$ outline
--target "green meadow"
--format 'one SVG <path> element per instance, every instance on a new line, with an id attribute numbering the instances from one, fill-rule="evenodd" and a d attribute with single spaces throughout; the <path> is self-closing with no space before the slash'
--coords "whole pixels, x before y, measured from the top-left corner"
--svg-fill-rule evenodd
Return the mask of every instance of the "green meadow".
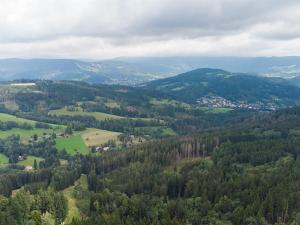
<path id="1" fill-rule="evenodd" d="M 40 157 L 30 156 L 26 156 L 28 157 L 24 160 L 18 162 L 17 164 L 19 165 L 28 166 L 32 166 L 33 168 L 34 164 L 34 160 L 38 161 L 37 162 L 37 164 L 38 166 L 40 162 L 44 160 L 44 159 Z"/>
<path id="2" fill-rule="evenodd" d="M 88 147 L 97 146 L 107 143 L 109 140 L 113 140 L 117 141 L 118 140 L 118 136 L 122 133 L 104 130 L 89 128 L 90 129 L 86 129 L 86 131 L 81 134 L 81 136 L 85 143 Z"/>
<path id="3" fill-rule="evenodd" d="M 0 164 L 8 164 L 9 160 L 7 156 L 3 154 L 0 153 Z"/>
<path id="4" fill-rule="evenodd" d="M 82 108 L 77 108 L 77 111 L 68 111 L 67 108 L 63 108 L 61 109 L 55 110 L 51 110 L 49 113 L 49 115 L 63 116 L 63 115 L 76 116 L 91 116 L 101 121 L 107 119 L 120 119 L 125 117 L 123 117 L 114 115 L 100 112 L 86 112 L 81 109 Z"/>
<path id="5" fill-rule="evenodd" d="M 27 143 L 31 136 L 35 135 L 35 134 L 39 136 L 43 135 L 44 133 L 48 134 L 52 134 L 53 132 L 57 134 L 63 132 L 65 128 L 65 126 L 61 125 L 57 125 L 49 124 L 54 129 L 34 128 L 36 121 L 26 119 L 3 113 L 0 113 L 0 121 L 4 122 L 13 121 L 20 124 L 26 123 L 31 125 L 32 127 L 33 125 L 33 129 L 26 129 L 14 128 L 9 130 L 1 131 L 0 129 L 0 138 L 3 139 L 13 135 L 19 135 L 23 143 Z"/>
<path id="6" fill-rule="evenodd" d="M 37 122 L 35 121 L 26 119 L 18 117 L 17 117 L 13 115 L 2 113 L 0 113 L 0 121 L 6 122 L 11 121 L 13 121 L 20 124 L 25 123 L 29 123 L 27 124 L 33 125 Z"/>
<path id="7" fill-rule="evenodd" d="M 73 155 L 77 153 L 86 154 L 90 151 L 89 150 L 82 138 L 79 134 L 64 138 L 58 138 L 55 140 L 57 149 L 60 150 L 66 149 L 64 150 L 66 150 L 68 154 Z"/>
<path id="8" fill-rule="evenodd" d="M 225 113 L 232 111 L 234 109 L 228 108 L 213 108 L 205 107 L 201 107 L 201 111 L 202 110 L 206 113 L 210 113 L 214 114 Z"/>

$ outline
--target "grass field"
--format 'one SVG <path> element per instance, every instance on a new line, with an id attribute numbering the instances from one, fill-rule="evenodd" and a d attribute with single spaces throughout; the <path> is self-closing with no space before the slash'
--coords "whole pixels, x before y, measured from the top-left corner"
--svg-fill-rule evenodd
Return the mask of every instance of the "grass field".
<path id="1" fill-rule="evenodd" d="M 63 131 L 63 129 L 53 129 L 55 130 L 49 129 L 34 129 L 28 130 L 16 128 L 13 129 L 5 131 L 0 131 L 0 138 L 3 139 L 13 135 L 19 135 L 21 139 L 21 142 L 26 143 L 27 143 L 31 136 L 32 136 L 35 134 L 37 134 L 39 136 L 43 135 L 44 133 L 51 134 L 54 130 L 54 133 L 62 133 Z"/>
<path id="2" fill-rule="evenodd" d="M 143 130 L 145 132 L 151 135 L 151 134 L 153 135 L 154 133 L 159 134 L 159 135 L 164 137 L 167 136 L 174 136 L 178 134 L 172 129 L 168 127 L 165 127 L 159 126 L 157 127 L 145 127 L 135 128 L 138 129 Z"/>
<path id="3" fill-rule="evenodd" d="M 79 107 L 78 111 L 69 111 L 65 108 L 61 109 L 55 110 L 51 110 L 49 113 L 50 115 L 63 116 L 61 115 L 77 116 L 75 115 L 84 116 L 92 116 L 96 118 L 96 119 L 102 121 L 100 120 L 111 119 L 120 119 L 125 117 L 122 117 L 110 114 L 99 112 L 86 112 L 82 111 Z"/>
<path id="4" fill-rule="evenodd" d="M 120 108 L 120 104 L 114 101 L 110 100 L 106 102 L 105 105 L 110 108 Z"/>
<path id="5" fill-rule="evenodd" d="M 89 147 L 96 146 L 98 146 L 107 142 L 110 140 L 116 140 L 117 142 L 118 137 L 121 133 L 102 130 L 91 128 L 89 128 L 84 131 L 75 133 L 74 135 L 67 138 L 57 138 L 56 141 L 56 146 L 59 150 L 66 149 L 67 153 L 72 155 L 76 154 L 76 152 L 83 154 L 85 154 L 89 153 Z"/>
<path id="6" fill-rule="evenodd" d="M 117 140 L 118 136 L 122 133 L 117 132 L 107 131 L 105 130 L 93 129 L 89 128 L 91 129 L 87 129 L 83 134 L 82 132 L 81 136 L 88 147 L 97 146 L 106 143 L 110 140 Z"/>
<path id="7" fill-rule="evenodd" d="M 88 148 L 82 138 L 81 135 L 77 134 L 78 135 L 74 135 L 67 138 L 60 138 L 55 140 L 57 149 L 60 150 L 66 149 L 67 153 L 71 155 L 73 155 L 77 153 L 85 154 L 89 153 Z"/>
<path id="8" fill-rule="evenodd" d="M 31 156 L 27 156 L 27 159 L 22 161 L 20 161 L 16 164 L 26 166 L 32 166 L 33 168 L 34 164 L 34 160 L 38 161 L 37 162 L 37 164 L 38 166 L 40 162 L 44 160 L 43 158 L 39 157 Z"/>
<path id="9" fill-rule="evenodd" d="M 66 218 L 64 222 L 66 224 L 70 224 L 72 222 L 73 218 L 80 218 L 80 212 L 77 206 L 76 205 L 76 200 L 73 195 L 74 186 L 71 186 L 63 191 L 64 195 L 68 202 L 68 210 Z"/>
<path id="10" fill-rule="evenodd" d="M 202 110 L 207 113 L 211 113 L 215 114 L 222 113 L 226 113 L 231 111 L 234 109 L 228 108 L 213 108 L 205 107 L 201 107 L 201 111 Z"/>
<path id="11" fill-rule="evenodd" d="M 0 121 L 4 122 L 13 121 L 20 124 L 27 123 L 33 126 L 38 122 L 36 121 L 23 118 L 8 114 L 4 113 L 0 113 Z M 49 124 L 48 122 L 48 126 L 49 125 L 56 129 L 61 128 L 65 128 L 65 126 L 63 125 Z"/>
<path id="12" fill-rule="evenodd" d="M 39 129 L 41 128 L 35 129 L 37 128 L 29 129 L 24 129 L 16 128 L 9 130 L 4 131 L 0 131 L 0 138 L 6 138 L 12 135 L 20 135 L 21 141 L 24 143 L 28 142 L 28 141 L 32 135 L 36 134 L 40 136 L 45 133 L 50 134 L 54 132 L 56 133 L 60 133 L 64 131 L 65 127 L 65 126 L 60 125 L 56 125 L 50 124 L 53 128 L 54 129 Z M 35 127 L 36 121 L 26 119 L 7 114 L 1 113 L 0 114 L 0 121 L 5 122 L 9 121 L 13 121 L 20 124 L 27 123 Z"/>
<path id="13" fill-rule="evenodd" d="M 74 190 L 75 186 L 80 186 L 81 188 L 79 189 L 84 190 L 88 190 L 87 176 L 85 175 L 81 175 L 80 179 L 75 182 L 74 186 L 72 186 L 68 188 L 63 191 L 64 195 L 68 201 L 68 209 L 67 216 L 64 222 L 66 224 L 68 224 L 72 222 L 73 218 L 80 218 L 80 211 L 78 207 L 77 206 L 80 202 L 79 200 L 78 202 L 74 196 Z M 88 196 L 85 197 L 88 199 Z M 88 203 L 90 202 L 88 201 L 87 201 Z M 89 207 L 89 204 L 88 205 Z"/>
<path id="14" fill-rule="evenodd" d="M 191 106 L 190 105 L 186 103 L 173 100 L 167 99 L 161 99 L 161 100 L 153 98 L 153 99 L 150 100 L 149 103 L 155 106 L 174 106 L 184 108 L 191 108 Z"/>
<path id="15" fill-rule="evenodd" d="M 0 164 L 7 164 L 9 161 L 8 157 L 3 154 L 0 153 Z"/>
<path id="16" fill-rule="evenodd" d="M 27 123 L 33 125 L 37 122 L 35 121 L 26 119 L 17 117 L 9 114 L 1 113 L 0 114 L 0 121 L 6 122 L 9 121 L 13 121 L 20 124 Z"/>

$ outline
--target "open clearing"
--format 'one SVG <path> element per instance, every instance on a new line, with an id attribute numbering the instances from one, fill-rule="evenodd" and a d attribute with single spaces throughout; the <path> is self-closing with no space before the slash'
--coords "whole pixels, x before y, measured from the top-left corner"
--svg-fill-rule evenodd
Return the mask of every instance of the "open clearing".
<path id="1" fill-rule="evenodd" d="M 229 112 L 233 110 L 232 108 L 213 108 L 205 107 L 201 107 L 201 111 L 202 110 L 206 113 L 218 114 L 219 113 L 225 113 Z"/>
<path id="2" fill-rule="evenodd" d="M 3 154 L 0 153 L 0 164 L 8 164 L 9 160 L 8 157 Z"/>
<path id="3" fill-rule="evenodd" d="M 61 125 L 57 125 L 49 124 L 53 129 L 34 128 L 35 125 L 37 122 L 35 121 L 22 118 L 11 115 L 10 114 L 0 113 L 0 121 L 4 122 L 13 121 L 19 124 L 23 124 L 25 123 L 30 124 L 33 128 L 33 129 L 26 129 L 14 128 L 9 130 L 3 131 L 0 130 L 0 138 L 6 138 L 13 135 L 19 135 L 23 143 L 27 143 L 31 136 L 35 134 L 39 136 L 43 135 L 45 133 L 50 134 L 54 133 L 58 134 L 63 132 L 65 128 L 65 126 Z"/>
<path id="4" fill-rule="evenodd" d="M 36 121 L 26 119 L 14 116 L 9 114 L 1 113 L 0 114 L 0 121 L 5 122 L 9 121 L 13 121 L 19 124 L 27 123 L 31 125 L 35 125 Z"/>
<path id="5" fill-rule="evenodd" d="M 40 157 L 30 156 L 26 156 L 28 157 L 24 160 L 18 162 L 17 164 L 19 165 L 28 166 L 32 166 L 33 168 L 34 164 L 34 160 L 38 161 L 37 162 L 38 167 L 39 165 L 39 163 L 44 160 L 44 159 Z"/>
<path id="6" fill-rule="evenodd" d="M 118 141 L 118 136 L 122 133 L 90 128 L 89 128 L 85 130 L 84 131 L 75 133 L 74 135 L 66 138 L 57 138 L 56 141 L 56 147 L 60 150 L 66 149 L 67 153 L 73 155 L 77 153 L 77 152 L 83 154 L 88 154 L 89 152 L 89 147 L 98 146 L 99 146 L 106 143 L 110 140 L 113 140 Z"/>
<path id="7" fill-rule="evenodd" d="M 81 214 L 79 209 L 77 206 L 80 201 L 77 201 L 74 195 L 74 189 L 76 186 L 80 186 L 81 188 L 79 189 L 86 191 L 88 190 L 87 177 L 86 175 L 81 175 L 81 177 L 76 181 L 74 185 L 68 188 L 67 188 L 63 191 L 64 195 L 68 202 L 68 210 L 66 218 L 64 222 L 66 224 L 68 224 L 72 222 L 73 218 L 80 218 Z M 87 198 L 88 198 L 88 196 L 84 196 Z"/>
<path id="8" fill-rule="evenodd" d="M 66 149 L 64 150 L 66 150 L 68 154 L 73 155 L 77 153 L 77 152 L 83 154 L 87 154 L 89 151 L 88 147 L 87 147 L 82 138 L 79 134 L 64 138 L 59 138 L 55 140 L 57 149 L 60 150 Z"/>
<path id="9" fill-rule="evenodd" d="M 108 131 L 104 130 L 94 129 L 89 128 L 91 129 L 87 129 L 86 132 L 82 133 L 81 136 L 88 147 L 97 146 L 107 143 L 109 140 L 113 140 L 117 141 L 118 137 L 121 133 L 117 132 Z"/>
<path id="10" fill-rule="evenodd" d="M 178 134 L 172 129 L 168 127 L 160 126 L 156 127 L 140 127 L 135 129 L 143 131 L 146 133 L 150 134 L 154 134 L 155 133 L 160 135 L 158 136 L 163 136 L 165 137 L 170 136 L 174 136 Z"/>
<path id="11" fill-rule="evenodd" d="M 31 137 L 32 136 L 36 134 L 36 135 L 40 136 L 44 134 L 44 133 L 49 134 L 55 133 L 58 134 L 63 132 L 63 129 L 53 129 L 55 130 L 49 129 L 36 129 L 36 128 L 28 130 L 25 129 L 15 128 L 10 130 L 4 131 L 0 131 L 0 138 L 3 139 L 13 135 L 19 135 L 22 143 L 27 143 Z"/>
<path id="12" fill-rule="evenodd" d="M 123 117 L 114 115 L 100 112 L 86 112 L 79 108 L 77 110 L 79 111 L 69 111 L 65 108 L 61 108 L 63 109 L 53 110 L 52 109 L 49 113 L 49 115 L 64 116 L 62 115 L 77 116 L 75 115 L 84 116 L 91 116 L 98 120 L 103 121 L 101 120 L 110 119 L 121 119 L 125 117 Z"/>
<path id="13" fill-rule="evenodd" d="M 76 205 L 76 200 L 73 195 L 74 186 L 71 186 L 63 191 L 64 195 L 68 202 L 68 210 L 67 215 L 65 220 L 65 224 L 67 224 L 71 223 L 74 218 L 80 218 L 80 212 L 77 206 Z"/>
<path id="14" fill-rule="evenodd" d="M 0 113 L 0 121 L 4 122 L 13 121 L 19 124 L 23 124 L 26 123 L 31 125 L 34 126 L 38 121 L 31 120 L 23 118 L 8 114 L 4 113 Z M 44 123 L 47 124 L 53 128 L 56 129 L 61 128 L 65 128 L 65 126 L 64 125 L 60 125 L 54 124 Z"/>

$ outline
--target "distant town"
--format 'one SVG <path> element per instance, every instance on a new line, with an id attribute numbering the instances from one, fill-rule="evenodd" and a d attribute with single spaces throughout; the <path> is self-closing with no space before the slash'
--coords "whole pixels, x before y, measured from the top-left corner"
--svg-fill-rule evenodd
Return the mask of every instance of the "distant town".
<path id="1" fill-rule="evenodd" d="M 279 106 L 274 103 L 266 103 L 260 102 L 250 103 L 243 101 L 236 101 L 236 102 L 223 98 L 219 96 L 206 96 L 199 98 L 197 101 L 198 104 L 204 107 L 217 108 L 240 108 L 244 109 L 263 110 L 261 109 L 270 110 L 276 110 Z"/>

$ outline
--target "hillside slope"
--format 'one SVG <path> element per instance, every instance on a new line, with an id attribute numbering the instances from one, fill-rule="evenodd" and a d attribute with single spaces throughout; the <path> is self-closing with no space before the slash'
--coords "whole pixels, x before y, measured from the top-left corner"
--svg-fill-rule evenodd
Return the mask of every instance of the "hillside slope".
<path id="1" fill-rule="evenodd" d="M 124 62 L 111 60 L 107 61 L 91 62 L 67 59 L 0 59 L 0 81 L 27 79 L 61 80 L 76 80 L 97 83 L 103 83 L 134 84 L 139 83 L 154 79 L 155 78 L 144 69 L 132 64 Z"/>
<path id="2" fill-rule="evenodd" d="M 266 107 L 271 109 L 281 107 L 294 105 L 300 103 L 300 89 L 291 85 L 288 81 L 278 78 L 266 78 L 247 74 L 231 73 L 227 71 L 216 69 L 209 69 L 205 68 L 191 71 L 174 77 L 153 81 L 144 86 L 149 89 L 158 90 L 167 94 L 171 97 L 180 100 L 192 103 L 196 103 L 196 101 L 202 104 L 209 104 L 218 106 L 241 107 L 245 104 L 250 107 Z"/>

